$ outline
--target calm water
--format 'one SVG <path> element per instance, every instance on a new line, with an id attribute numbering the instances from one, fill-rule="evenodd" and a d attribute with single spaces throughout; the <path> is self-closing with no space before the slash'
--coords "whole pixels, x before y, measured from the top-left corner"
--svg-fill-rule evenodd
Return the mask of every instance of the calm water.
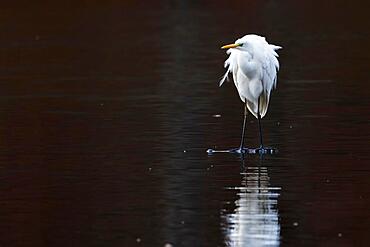
<path id="1" fill-rule="evenodd" d="M 362 5 L 316 1 L 302 4 L 295 1 L 231 1 L 205 1 L 201 3 L 180 1 L 165 1 L 155 4 L 137 4 L 132 1 L 97 4 L 80 1 L 60 4 L 5 4 L 0 12 L 0 246 L 153 246 L 291 246 L 368 246 L 370 222 L 369 88 L 370 40 L 367 9 Z M 266 144 L 280 149 L 277 155 L 239 157 L 225 154 L 206 156 L 207 148 L 229 148 L 238 146 L 242 120 L 242 105 L 231 82 L 218 89 L 218 81 L 224 72 L 222 65 L 226 56 L 219 46 L 231 42 L 245 33 L 257 33 L 267 36 L 268 40 L 285 48 L 280 52 L 281 66 L 277 91 L 273 93 L 268 114 L 262 121 Z M 257 121 L 249 117 L 246 142 L 249 147 L 258 146 Z"/>

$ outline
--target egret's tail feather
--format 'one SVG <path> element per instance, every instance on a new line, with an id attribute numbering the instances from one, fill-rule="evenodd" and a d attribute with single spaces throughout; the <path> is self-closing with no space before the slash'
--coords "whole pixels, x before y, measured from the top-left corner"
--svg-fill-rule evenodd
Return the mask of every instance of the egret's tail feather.
<path id="1" fill-rule="evenodd" d="M 260 114 L 262 119 L 266 114 L 268 109 L 269 103 L 269 98 L 270 98 L 267 92 L 264 92 L 260 97 Z"/>
<path id="2" fill-rule="evenodd" d="M 269 94 L 268 96 L 267 92 L 263 92 L 260 96 L 260 100 L 259 98 L 260 104 L 260 113 L 262 119 L 266 114 L 268 109 L 269 103 Z M 257 115 L 258 109 L 258 105 L 250 101 L 247 101 L 247 107 L 250 112 L 257 118 L 258 118 L 258 113 Z"/>

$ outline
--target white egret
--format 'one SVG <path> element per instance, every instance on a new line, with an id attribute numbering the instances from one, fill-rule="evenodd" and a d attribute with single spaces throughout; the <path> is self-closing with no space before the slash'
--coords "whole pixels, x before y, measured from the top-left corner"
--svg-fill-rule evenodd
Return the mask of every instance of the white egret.
<path id="1" fill-rule="evenodd" d="M 222 46 L 221 49 L 226 49 L 229 55 L 224 64 L 227 70 L 220 82 L 220 87 L 228 78 L 230 72 L 241 100 L 244 102 L 244 118 L 240 148 L 229 150 L 233 152 L 242 153 L 250 152 L 244 148 L 244 137 L 246 125 L 247 111 L 251 112 L 258 120 L 260 139 L 260 147 L 254 151 L 261 153 L 272 152 L 270 148 L 264 148 L 262 135 L 261 120 L 265 115 L 268 108 L 271 90 L 276 87 L 277 79 L 277 73 L 279 69 L 278 55 L 275 51 L 282 48 L 282 47 L 268 43 L 265 38 L 254 34 L 250 34 L 236 40 L 234 44 Z"/>

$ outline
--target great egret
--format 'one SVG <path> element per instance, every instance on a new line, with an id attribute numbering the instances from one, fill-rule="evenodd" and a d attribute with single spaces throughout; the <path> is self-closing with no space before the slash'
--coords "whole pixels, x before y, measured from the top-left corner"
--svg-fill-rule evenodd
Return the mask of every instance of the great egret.
<path id="1" fill-rule="evenodd" d="M 282 48 L 282 47 L 268 43 L 265 38 L 254 34 L 248 34 L 241 38 L 236 40 L 234 44 L 222 46 L 221 49 L 226 49 L 229 56 L 225 61 L 224 65 L 227 70 L 220 82 L 219 87 L 228 79 L 228 74 L 232 73 L 233 80 L 239 94 L 240 98 L 244 103 L 244 117 L 240 147 L 235 149 L 229 150 L 230 152 L 245 153 L 250 152 L 250 149 L 244 149 L 244 139 L 247 115 L 247 111 L 251 112 L 258 120 L 260 139 L 260 147 L 254 150 L 254 152 L 262 153 L 273 152 L 273 149 L 264 147 L 262 135 L 261 120 L 265 115 L 268 108 L 271 90 L 276 87 L 277 79 L 277 73 L 279 69 L 278 55 L 275 51 Z"/>

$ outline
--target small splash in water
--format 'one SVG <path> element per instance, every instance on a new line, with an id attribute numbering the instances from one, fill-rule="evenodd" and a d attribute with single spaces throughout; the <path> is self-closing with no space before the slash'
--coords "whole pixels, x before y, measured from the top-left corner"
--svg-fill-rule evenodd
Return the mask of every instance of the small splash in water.
<path id="1" fill-rule="evenodd" d="M 278 150 L 274 148 L 269 147 L 266 147 L 262 148 L 242 148 L 244 149 L 236 148 L 226 150 L 222 150 L 208 149 L 207 150 L 208 155 L 212 155 L 216 153 L 224 153 L 243 154 L 274 154 L 278 153 Z"/>

